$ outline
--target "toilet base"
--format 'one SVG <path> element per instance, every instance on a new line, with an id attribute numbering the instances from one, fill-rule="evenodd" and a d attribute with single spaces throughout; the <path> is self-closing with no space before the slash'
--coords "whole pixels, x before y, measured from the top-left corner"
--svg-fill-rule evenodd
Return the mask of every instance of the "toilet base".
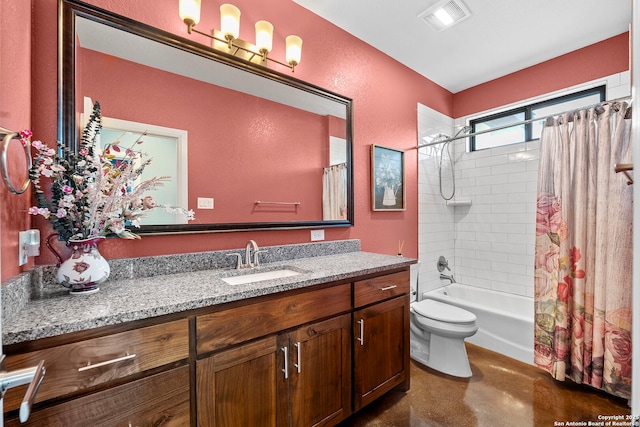
<path id="1" fill-rule="evenodd" d="M 411 358 L 433 369 L 449 375 L 465 378 L 471 377 L 472 373 L 463 339 L 456 339 L 441 337 L 431 333 L 429 347 L 439 349 L 435 352 L 431 351 L 416 339 L 411 341 L 410 352 Z"/>

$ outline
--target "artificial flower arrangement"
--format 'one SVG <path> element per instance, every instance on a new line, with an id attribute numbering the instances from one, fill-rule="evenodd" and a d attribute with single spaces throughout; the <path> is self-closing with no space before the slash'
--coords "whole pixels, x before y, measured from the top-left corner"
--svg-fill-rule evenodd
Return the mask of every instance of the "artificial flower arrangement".
<path id="1" fill-rule="evenodd" d="M 143 143 L 144 134 L 134 142 L 133 146 L 128 148 L 121 147 L 119 140 L 111 143 L 101 150 L 95 147 L 102 125 L 100 106 L 97 101 L 83 134 L 76 154 L 58 142 L 58 151 L 37 140 L 31 143 L 37 151 L 34 164 L 30 172 L 30 179 L 34 186 L 36 205 L 29 209 L 29 213 L 47 218 L 62 240 L 67 241 L 112 236 L 128 239 L 140 238 L 126 227 L 140 227 L 140 219 L 152 209 L 162 209 L 183 214 L 190 220 L 194 219 L 194 211 L 157 204 L 153 197 L 144 194 L 161 186 L 169 177 L 162 176 L 136 182 L 146 166 L 150 164 L 151 159 L 144 159 L 146 155 L 134 147 Z M 47 197 L 41 185 L 41 176 L 51 181 L 51 197 Z M 32 135 L 28 130 L 20 134 L 27 139 Z M 120 161 L 113 161 L 117 156 Z"/>

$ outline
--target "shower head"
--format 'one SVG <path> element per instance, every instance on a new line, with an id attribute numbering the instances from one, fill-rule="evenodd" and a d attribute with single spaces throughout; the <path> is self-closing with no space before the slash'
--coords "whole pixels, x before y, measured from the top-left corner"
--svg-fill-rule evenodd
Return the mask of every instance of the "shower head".
<path id="1" fill-rule="evenodd" d="M 463 126 L 454 136 L 455 139 L 457 137 L 464 133 L 469 133 L 472 129 L 472 127 L 470 126 Z"/>
<path id="2" fill-rule="evenodd" d="M 422 140 L 427 144 L 433 144 L 446 141 L 446 140 L 450 139 L 450 136 L 446 134 L 441 133 L 437 133 L 439 134 L 430 135 L 423 137 Z"/>

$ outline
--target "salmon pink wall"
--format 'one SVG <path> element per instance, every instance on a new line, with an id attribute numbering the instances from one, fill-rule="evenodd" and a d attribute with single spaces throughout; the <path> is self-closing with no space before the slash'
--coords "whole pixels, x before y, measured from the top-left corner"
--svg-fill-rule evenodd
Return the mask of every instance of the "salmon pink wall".
<path id="1" fill-rule="evenodd" d="M 628 69 L 628 36 L 621 35 L 561 57 L 467 90 L 454 95 L 289 0 L 274 0 L 267 2 L 235 0 L 242 13 L 241 39 L 253 40 L 252 24 L 259 19 L 267 19 L 275 25 L 275 44 L 272 55 L 281 59 L 284 55 L 283 38 L 289 34 L 299 34 L 304 40 L 302 62 L 296 69 L 296 77 L 354 99 L 355 228 L 326 229 L 327 240 L 361 238 L 363 250 L 395 254 L 399 240 L 405 240 L 404 255 L 417 257 L 417 160 L 415 152 L 418 102 L 451 117 L 459 117 L 601 77 Z M 57 0 L 35 0 L 30 3 L 1 0 L 3 24 L 0 28 L 1 67 L 0 94 L 2 113 L 0 125 L 18 128 L 31 126 L 37 138 L 51 143 L 56 140 L 57 118 L 56 106 L 57 100 Z M 250 237 L 264 245 L 309 242 L 309 230 L 288 230 L 175 236 L 146 236 L 138 241 L 108 240 L 102 249 L 108 257 L 115 258 L 213 250 L 242 247 Z M 371 212 L 369 147 L 372 143 L 406 151 L 407 210 L 401 212 Z M 176 0 L 89 0 L 91 4 L 189 38 L 178 17 Z M 13 261 L 17 255 L 17 230 L 30 221 L 41 228 L 45 236 L 50 230 L 47 224 L 23 213 L 30 201 L 10 196 L 2 189 L 0 195 L 2 206 L 2 278 L 7 279 L 19 272 Z M 202 20 L 198 28 L 206 30 L 219 26 L 218 2 L 203 2 Z M 37 263 L 50 263 L 55 260 L 44 251 Z M 30 87 L 27 75 L 14 72 L 32 68 Z M 29 29 L 33 21 L 32 45 L 29 44 Z M 7 52 L 17 63 L 7 63 Z M 27 100 L 31 92 L 33 96 L 30 104 Z M 26 53 L 30 50 L 33 64 Z"/>
<path id="2" fill-rule="evenodd" d="M 547 93 L 555 91 L 614 74 L 629 70 L 629 33 L 627 32 L 572 52 L 457 93 L 454 96 L 454 118 L 462 117 Z"/>
<path id="3" fill-rule="evenodd" d="M 31 9 L 31 4 L 27 1 L 0 0 L 0 127 L 15 131 L 31 128 Z M 22 270 L 18 265 L 18 232 L 29 228 L 30 219 L 26 213 L 32 195 L 28 190 L 24 195 L 18 196 L 10 193 L 4 184 L 0 184 L 0 200 L 1 212 L 0 227 L 2 280 L 17 275 Z M 25 155 L 18 141 L 14 141 L 9 145 L 8 160 L 8 170 L 15 187 L 20 187 L 27 174 Z"/>
<path id="4" fill-rule="evenodd" d="M 88 50 L 82 49 L 82 94 L 101 103 L 101 116 L 160 126 L 188 130 L 188 177 L 189 189 L 188 206 L 196 212 L 196 223 L 276 222 L 322 220 L 322 185 L 323 167 L 327 166 L 324 151 L 329 144 L 329 120 L 322 116 L 249 95 Z M 197 210 L 197 197 L 214 197 L 215 210 Z M 299 206 L 254 205 L 256 200 L 301 202 Z M 144 142 L 139 148 L 144 151 Z"/>
<path id="5" fill-rule="evenodd" d="M 325 229 L 326 240 L 361 239 L 363 250 L 391 254 L 397 253 L 399 239 L 405 241 L 403 254 L 417 258 L 417 155 L 415 149 L 417 138 L 417 102 L 426 105 L 449 116 L 453 114 L 453 94 L 289 0 L 272 0 L 268 2 L 238 0 L 234 2 L 242 11 L 241 38 L 251 41 L 253 37 L 253 22 L 262 19 L 270 20 L 275 26 L 273 57 L 284 58 L 284 38 L 290 34 L 297 34 L 304 40 L 301 64 L 295 70 L 296 77 L 353 99 L 354 172 L 355 186 L 355 227 Z M 106 257 L 115 258 L 202 251 L 242 247 L 250 237 L 263 246 L 311 241 L 309 230 L 284 230 L 280 231 L 260 231 L 174 236 L 146 236 L 136 241 L 109 240 L 101 246 Z M 53 141 L 55 137 L 55 120 L 49 120 L 56 107 L 56 45 L 49 42 L 56 39 L 56 0 L 34 0 L 34 44 L 42 43 L 48 49 L 39 49 L 33 69 L 34 81 L 39 87 L 38 102 L 34 102 L 34 116 L 48 116 L 34 121 L 34 130 L 40 139 Z M 371 212 L 369 146 L 375 144 L 406 151 L 406 210 L 398 212 Z M 177 0 L 139 0 L 135 1 L 91 0 L 91 4 L 189 38 L 178 16 Z M 219 2 L 203 2 L 202 19 L 197 28 L 203 30 L 219 27 Z M 44 253 L 37 262 L 50 264 L 54 258 Z"/>

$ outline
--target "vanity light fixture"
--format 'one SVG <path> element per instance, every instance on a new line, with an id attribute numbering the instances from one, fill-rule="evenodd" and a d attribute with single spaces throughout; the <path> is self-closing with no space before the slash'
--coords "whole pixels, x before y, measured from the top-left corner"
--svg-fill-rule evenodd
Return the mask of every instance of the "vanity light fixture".
<path id="1" fill-rule="evenodd" d="M 259 21 L 255 23 L 256 38 L 255 45 L 240 39 L 239 34 L 240 18 L 241 12 L 236 6 L 229 4 L 220 5 L 221 19 L 221 27 L 220 31 L 214 29 L 211 34 L 199 31 L 194 28 L 200 22 L 201 0 L 179 0 L 179 16 L 187 26 L 189 35 L 193 32 L 211 38 L 213 48 L 243 59 L 250 62 L 260 61 L 266 63 L 272 61 L 289 68 L 294 72 L 301 59 L 302 41 L 300 37 L 293 35 L 286 37 L 286 63 L 273 59 L 268 56 L 273 44 L 273 25 L 267 21 Z"/>

